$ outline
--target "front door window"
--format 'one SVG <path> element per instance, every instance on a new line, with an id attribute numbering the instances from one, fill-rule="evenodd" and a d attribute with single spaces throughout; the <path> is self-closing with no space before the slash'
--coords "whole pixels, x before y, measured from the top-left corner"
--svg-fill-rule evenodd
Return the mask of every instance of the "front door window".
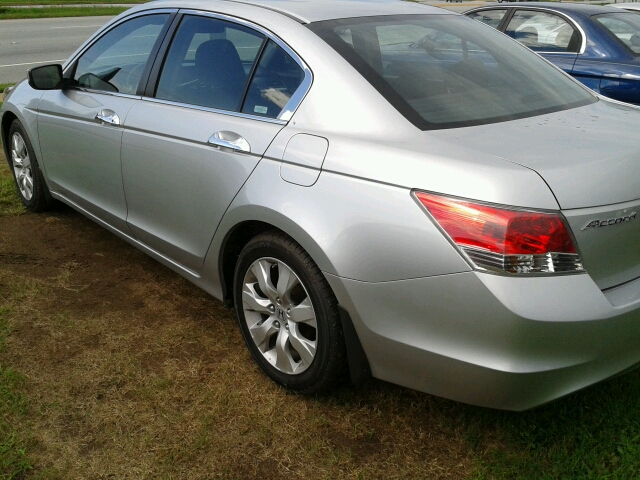
<path id="1" fill-rule="evenodd" d="M 144 70 L 154 47 L 170 14 L 155 14 L 138 17 L 125 22 L 117 26 L 104 35 L 83 54 L 78 61 L 74 76 L 78 86 L 94 90 L 132 94 L 136 94 Z"/>

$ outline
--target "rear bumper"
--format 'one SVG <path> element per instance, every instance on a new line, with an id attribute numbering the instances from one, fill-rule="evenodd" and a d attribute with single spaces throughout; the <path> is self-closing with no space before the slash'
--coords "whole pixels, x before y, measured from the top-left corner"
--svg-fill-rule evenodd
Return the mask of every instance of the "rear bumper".
<path id="1" fill-rule="evenodd" d="M 468 272 L 442 276 L 381 283 L 367 283 L 326 275 L 341 304 L 351 316 L 375 377 L 411 388 L 467 403 L 509 410 L 525 410 L 552 400 L 622 372 L 640 362 L 640 280 L 603 294 L 587 274 L 537 278 L 507 277 L 476 272 Z"/>

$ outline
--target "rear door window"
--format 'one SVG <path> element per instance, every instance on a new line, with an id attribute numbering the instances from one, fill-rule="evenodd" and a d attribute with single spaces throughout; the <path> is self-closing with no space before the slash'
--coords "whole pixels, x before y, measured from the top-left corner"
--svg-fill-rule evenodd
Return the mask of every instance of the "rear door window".
<path id="1" fill-rule="evenodd" d="M 292 57 L 284 51 L 285 50 L 270 39 L 261 57 L 250 85 L 241 112 L 272 118 L 276 118 L 287 104 L 304 79 L 304 72 Z"/>
<path id="2" fill-rule="evenodd" d="M 542 52 L 563 52 L 574 53 L 578 51 L 580 43 L 579 33 L 563 18 L 551 13 L 526 10 L 519 10 L 514 13 L 506 28 L 505 33 L 521 43 L 535 51 Z"/>
<path id="3" fill-rule="evenodd" d="M 162 69 L 155 97 L 160 99 L 271 118 L 277 118 L 301 84 L 304 78 L 304 72 L 300 65 L 278 44 L 261 33 L 242 25 L 212 17 L 196 16 L 185 16 L 173 40 Z"/>
<path id="4" fill-rule="evenodd" d="M 249 79 L 266 40 L 262 34 L 241 25 L 215 18 L 195 16 L 185 16 L 180 25 L 172 43 L 162 70 L 156 93 L 156 98 L 189 104 L 233 111 L 239 111 Z"/>

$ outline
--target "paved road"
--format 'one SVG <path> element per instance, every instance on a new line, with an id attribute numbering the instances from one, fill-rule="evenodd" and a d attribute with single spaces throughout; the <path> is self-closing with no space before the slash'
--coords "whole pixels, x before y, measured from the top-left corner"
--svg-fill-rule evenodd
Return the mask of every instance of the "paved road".
<path id="1" fill-rule="evenodd" d="M 18 81 L 25 77 L 28 69 L 39 64 L 54 63 L 61 63 L 65 60 L 94 32 L 113 17 L 75 17 L 15 20 L 0 20 L 0 83 L 8 83 Z"/>

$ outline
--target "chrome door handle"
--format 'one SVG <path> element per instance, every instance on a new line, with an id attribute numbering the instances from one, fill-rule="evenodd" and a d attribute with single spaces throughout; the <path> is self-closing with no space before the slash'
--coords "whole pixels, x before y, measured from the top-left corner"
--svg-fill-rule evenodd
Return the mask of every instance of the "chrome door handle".
<path id="1" fill-rule="evenodd" d="M 99 121 L 104 124 L 116 125 L 120 125 L 120 120 L 118 115 L 114 111 L 107 109 L 105 109 L 96 114 L 95 119 Z"/>
<path id="2" fill-rule="evenodd" d="M 208 140 L 208 144 L 218 148 L 229 149 L 236 152 L 249 153 L 251 152 L 251 146 L 245 138 L 234 132 L 228 131 L 220 131 L 213 134 Z"/>

